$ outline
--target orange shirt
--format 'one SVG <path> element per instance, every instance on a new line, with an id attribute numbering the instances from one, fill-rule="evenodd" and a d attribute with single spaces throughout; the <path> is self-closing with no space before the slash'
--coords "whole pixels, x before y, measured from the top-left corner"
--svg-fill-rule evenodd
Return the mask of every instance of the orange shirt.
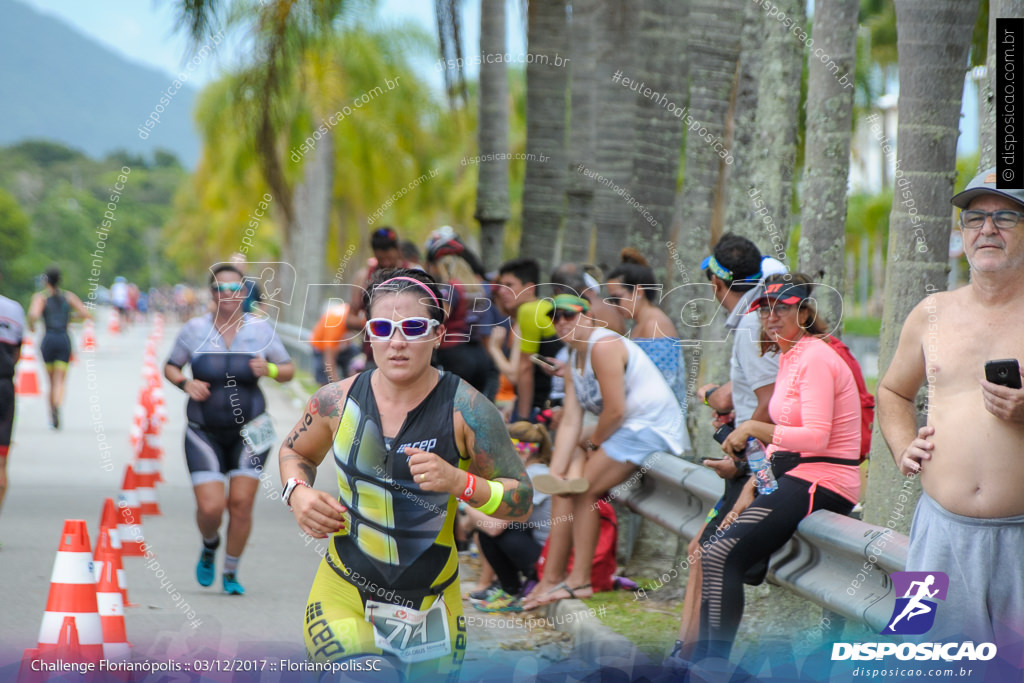
<path id="1" fill-rule="evenodd" d="M 348 314 L 348 305 L 343 303 L 331 306 L 321 317 L 313 329 L 309 343 L 318 351 L 325 351 L 347 345 L 347 340 L 353 336 L 346 330 L 345 319 Z M 345 340 L 345 344 L 340 343 Z"/>

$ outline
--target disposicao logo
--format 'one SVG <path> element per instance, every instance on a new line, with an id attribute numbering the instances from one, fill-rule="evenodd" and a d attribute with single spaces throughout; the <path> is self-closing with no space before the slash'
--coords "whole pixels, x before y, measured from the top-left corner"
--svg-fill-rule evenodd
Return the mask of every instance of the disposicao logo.
<path id="1" fill-rule="evenodd" d="M 945 601 L 949 585 L 948 576 L 942 572 L 895 572 L 891 574 L 897 599 L 892 613 L 886 626 L 880 633 L 884 635 L 922 635 L 933 627 L 940 600 Z M 989 660 L 995 657 L 998 648 L 992 643 L 981 643 L 977 645 L 970 641 L 938 643 L 885 642 L 865 643 L 834 643 L 831 660 L 877 660 L 889 656 L 894 656 L 901 660 Z"/>
<path id="2" fill-rule="evenodd" d="M 949 584 L 948 576 L 943 572 L 894 572 L 891 576 L 897 597 L 896 604 L 888 624 L 881 634 L 922 635 L 932 628 L 938 606 L 936 600 L 945 601 Z"/>

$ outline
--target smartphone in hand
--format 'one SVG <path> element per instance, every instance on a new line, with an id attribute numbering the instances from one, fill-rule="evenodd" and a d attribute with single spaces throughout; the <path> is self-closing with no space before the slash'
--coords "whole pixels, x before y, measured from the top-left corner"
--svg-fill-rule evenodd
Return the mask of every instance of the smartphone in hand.
<path id="1" fill-rule="evenodd" d="M 549 362 L 546 358 L 542 356 L 538 353 L 530 354 L 530 360 L 535 364 L 547 369 L 554 372 L 557 368 L 557 366 Z"/>
<path id="2" fill-rule="evenodd" d="M 1002 359 L 985 362 L 985 371 L 986 381 L 1009 388 L 1022 389 L 1022 381 L 1019 364 L 1016 359 Z"/>

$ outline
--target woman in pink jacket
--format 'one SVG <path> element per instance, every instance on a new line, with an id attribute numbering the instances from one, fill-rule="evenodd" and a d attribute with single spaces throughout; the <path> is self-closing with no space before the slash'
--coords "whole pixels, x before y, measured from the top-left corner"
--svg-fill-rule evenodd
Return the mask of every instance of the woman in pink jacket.
<path id="1" fill-rule="evenodd" d="M 815 510 L 824 509 L 846 515 L 859 499 L 860 400 L 854 376 L 842 358 L 821 338 L 827 330 L 810 297 L 812 287 L 805 276 L 791 274 L 768 277 L 761 295 L 750 310 L 757 310 L 762 321 L 761 352 L 780 351 L 779 371 L 768 411 L 776 424 L 752 420 L 741 423 L 723 443 L 723 451 L 743 451 L 750 436 L 765 444 L 768 457 L 774 461 L 792 459 L 796 464 L 778 479 L 778 491 L 760 496 L 702 553 L 701 635 L 695 658 L 710 656 L 728 658 L 744 609 L 743 576 L 748 569 L 780 548 L 792 536 L 801 520 Z"/>

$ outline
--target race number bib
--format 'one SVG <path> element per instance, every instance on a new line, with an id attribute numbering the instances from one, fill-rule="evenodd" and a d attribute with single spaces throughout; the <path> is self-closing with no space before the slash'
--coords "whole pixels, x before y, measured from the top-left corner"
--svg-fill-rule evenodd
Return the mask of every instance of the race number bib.
<path id="1" fill-rule="evenodd" d="M 367 600 L 365 611 L 365 620 L 373 625 L 375 644 L 382 650 L 392 653 L 403 662 L 411 663 L 440 658 L 451 654 L 451 643 L 446 610 L 443 599 L 439 599 L 429 610 L 421 611 L 397 605 Z"/>
<path id="2" fill-rule="evenodd" d="M 271 418 L 268 413 L 264 413 L 250 421 L 243 427 L 240 433 L 246 444 L 254 454 L 260 454 L 272 447 L 275 444 L 276 438 Z"/>

